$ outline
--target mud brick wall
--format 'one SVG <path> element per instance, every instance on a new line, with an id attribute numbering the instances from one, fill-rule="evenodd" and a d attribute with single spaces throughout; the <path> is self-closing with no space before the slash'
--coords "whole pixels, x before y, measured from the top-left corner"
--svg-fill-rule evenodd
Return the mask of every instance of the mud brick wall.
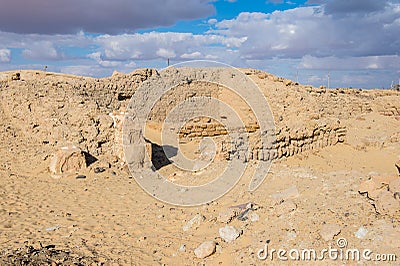
<path id="1" fill-rule="evenodd" d="M 258 160 L 265 161 L 284 158 L 292 156 L 308 150 L 321 149 L 325 147 L 335 145 L 338 143 L 344 143 L 346 136 L 346 128 L 339 124 L 332 124 L 328 125 L 316 125 L 312 129 L 295 130 L 290 128 L 278 129 L 275 133 L 275 140 L 270 143 L 262 145 L 260 140 L 261 138 L 259 129 L 249 134 L 249 146 L 250 150 L 243 150 L 240 145 L 233 143 L 233 147 L 228 142 L 221 144 L 222 150 L 217 152 L 224 154 L 227 159 L 238 158 L 245 162 L 252 160 Z M 206 136 L 213 137 L 226 134 L 228 133 L 225 131 L 219 131 L 217 127 L 216 130 L 212 131 L 207 130 L 200 127 L 194 127 L 192 131 L 187 132 L 187 136 L 202 137 Z M 262 136 L 268 139 L 272 139 L 274 132 L 269 132 L 270 136 Z M 224 147 L 231 147 L 230 150 L 224 149 Z M 242 142 L 240 140 L 236 142 Z"/>

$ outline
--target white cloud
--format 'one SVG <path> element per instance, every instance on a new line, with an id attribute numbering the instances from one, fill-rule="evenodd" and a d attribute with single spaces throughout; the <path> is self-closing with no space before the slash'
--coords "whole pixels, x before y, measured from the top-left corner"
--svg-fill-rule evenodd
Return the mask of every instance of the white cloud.
<path id="1" fill-rule="evenodd" d="M 180 56 L 182 57 L 180 58 L 189 59 L 198 59 L 203 57 L 203 56 L 200 52 L 196 51 L 198 52 L 189 53 L 191 54 L 185 53 Z"/>
<path id="2" fill-rule="evenodd" d="M 94 52 L 96 53 L 89 54 L 88 57 L 96 61 L 100 66 L 105 67 L 111 67 L 115 68 L 123 64 L 123 63 L 119 61 L 105 60 L 102 59 L 102 56 L 100 52 Z"/>
<path id="3" fill-rule="evenodd" d="M 333 56 L 356 56 L 391 55 L 400 52 L 400 44 L 398 36 L 400 35 L 400 4 L 386 1 L 386 5 L 382 4 L 379 9 L 371 2 L 368 8 L 360 8 L 352 11 L 351 15 L 345 16 L 336 16 L 324 13 L 324 6 L 318 7 L 302 7 L 281 11 L 276 11 L 270 14 L 258 13 L 241 13 L 235 19 L 219 21 L 216 25 L 216 29 L 210 32 L 220 34 L 226 37 L 247 38 L 240 47 L 240 51 L 243 57 L 250 59 L 263 59 L 275 57 L 288 58 L 297 58 L 307 54 L 318 57 Z M 330 5 L 337 2 L 342 2 L 342 0 L 332 0 Z M 338 13 L 343 7 L 335 6 Z"/>
<path id="4" fill-rule="evenodd" d="M 23 56 L 29 59 L 48 60 L 59 60 L 63 58 L 63 55 L 55 48 L 53 43 L 49 41 L 41 41 L 30 44 L 28 49 L 23 50 L 23 53 L 22 51 Z"/>
<path id="5" fill-rule="evenodd" d="M 396 55 L 384 56 L 376 56 L 354 57 L 343 57 L 341 58 L 332 56 L 328 57 L 316 57 L 308 55 L 303 57 L 299 66 L 300 69 L 330 70 L 352 70 L 356 69 L 360 70 L 377 69 L 400 69 L 400 56 Z"/>
<path id="6" fill-rule="evenodd" d="M 217 19 L 213 18 L 214 19 L 209 19 L 207 22 L 208 24 L 213 25 L 217 23 L 219 21 Z"/>
<path id="7" fill-rule="evenodd" d="M 11 51 L 8 49 L 0 49 L 0 63 L 9 63 L 11 60 Z"/>
<path id="8" fill-rule="evenodd" d="M 213 34 L 200 34 L 167 32 L 163 33 L 155 32 L 140 34 L 126 34 L 114 36 L 107 35 L 99 36 L 93 40 L 95 44 L 99 46 L 99 50 L 102 54 L 104 60 L 153 60 L 161 57 L 174 59 L 185 57 L 190 54 L 197 52 L 201 54 L 213 55 L 218 56 L 218 54 L 225 53 L 226 48 L 238 48 L 244 42 L 244 38 L 229 37 Z"/>

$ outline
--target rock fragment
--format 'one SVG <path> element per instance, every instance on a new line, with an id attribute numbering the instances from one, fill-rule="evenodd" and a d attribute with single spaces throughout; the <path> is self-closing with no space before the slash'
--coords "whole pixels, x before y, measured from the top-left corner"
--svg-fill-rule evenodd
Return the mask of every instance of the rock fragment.
<path id="1" fill-rule="evenodd" d="M 228 223 L 232 221 L 232 219 L 233 219 L 237 216 L 238 212 L 238 211 L 232 208 L 228 208 L 222 211 L 218 214 L 217 221 L 223 223 Z"/>
<path id="2" fill-rule="evenodd" d="M 195 228 L 195 229 L 199 227 L 201 223 L 205 220 L 205 218 L 204 216 L 200 214 L 197 214 L 183 226 L 183 231 L 185 231 L 185 232 L 191 229 L 191 228 Z"/>
<path id="3" fill-rule="evenodd" d="M 65 175 L 78 173 L 79 171 L 87 166 L 85 156 L 81 149 L 75 146 L 67 146 L 59 149 L 53 156 L 51 160 L 49 168 L 51 173 L 52 173 L 53 177 L 61 177 Z"/>
<path id="4" fill-rule="evenodd" d="M 226 242 L 231 242 L 237 239 L 242 233 L 242 231 L 232 226 L 228 226 L 228 225 L 219 229 L 219 234 L 222 239 Z"/>
<path id="5" fill-rule="evenodd" d="M 355 232 L 355 236 L 360 239 L 362 239 L 367 235 L 368 231 L 367 229 L 362 226 Z"/>
<path id="6" fill-rule="evenodd" d="M 202 259 L 207 257 L 210 256 L 215 253 L 216 249 L 216 242 L 214 241 L 204 241 L 199 247 L 194 250 L 194 252 L 197 258 Z"/>
<path id="7" fill-rule="evenodd" d="M 251 222 L 257 222 L 259 219 L 259 215 L 257 213 L 253 212 L 252 211 L 249 215 L 249 218 Z"/>

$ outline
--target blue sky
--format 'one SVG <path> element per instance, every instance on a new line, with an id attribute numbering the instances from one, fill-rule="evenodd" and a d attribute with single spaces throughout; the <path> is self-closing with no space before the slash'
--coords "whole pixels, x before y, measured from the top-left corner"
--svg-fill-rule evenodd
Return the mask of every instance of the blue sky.
<path id="1" fill-rule="evenodd" d="M 398 82 L 400 75 L 400 0 L 306 0 L 300 1 L 272 0 L 119 0 L 58 1 L 48 0 L 2 0 L 0 8 L 0 71 L 23 69 L 42 69 L 46 64 L 49 71 L 101 77 L 111 75 L 114 70 L 129 72 L 142 67 L 164 68 L 168 58 L 174 63 L 195 59 L 214 60 L 240 67 L 252 67 L 291 79 L 298 79 L 300 83 L 318 86 L 327 84 L 327 76 L 330 72 L 330 83 L 332 87 L 388 88 L 392 81 Z"/>

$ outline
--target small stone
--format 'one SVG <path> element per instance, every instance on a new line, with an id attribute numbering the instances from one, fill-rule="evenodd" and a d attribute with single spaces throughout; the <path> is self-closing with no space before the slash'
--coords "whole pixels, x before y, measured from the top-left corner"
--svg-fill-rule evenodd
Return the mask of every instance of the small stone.
<path id="1" fill-rule="evenodd" d="M 235 227 L 226 225 L 228 226 L 223 227 L 219 229 L 219 234 L 222 239 L 226 242 L 231 242 L 237 239 L 242 233 L 242 231 L 235 228 Z"/>
<path id="2" fill-rule="evenodd" d="M 324 239 L 326 241 L 330 241 L 337 235 L 341 232 L 340 226 L 336 224 L 324 224 L 321 229 L 320 234 L 323 240 Z"/>
<path id="3" fill-rule="evenodd" d="M 238 213 L 237 210 L 236 210 L 232 208 L 229 208 L 222 211 L 218 214 L 217 221 L 223 223 L 228 223 L 237 216 Z"/>
<path id="4" fill-rule="evenodd" d="M 251 222 L 255 222 L 259 220 L 259 215 L 257 213 L 253 212 L 252 211 L 249 215 L 249 218 Z"/>
<path id="5" fill-rule="evenodd" d="M 76 179 L 84 179 L 87 177 L 84 175 L 80 175 L 76 176 Z"/>
<path id="6" fill-rule="evenodd" d="M 95 174 L 100 173 L 101 173 L 105 171 L 105 168 L 101 167 L 98 167 L 94 168 L 94 173 L 97 173 Z"/>
<path id="7" fill-rule="evenodd" d="M 294 240 L 297 236 L 296 232 L 292 230 L 293 231 L 288 232 L 287 234 L 287 238 L 290 242 L 290 240 Z"/>
<path id="8" fill-rule="evenodd" d="M 215 253 L 216 249 L 216 242 L 214 241 L 204 241 L 199 247 L 194 250 L 194 252 L 197 258 L 202 259 L 207 257 L 210 256 Z"/>
<path id="9" fill-rule="evenodd" d="M 142 242 L 146 240 L 148 238 L 146 236 L 142 236 L 140 237 L 139 238 L 137 241 L 139 242 Z"/>
<path id="10" fill-rule="evenodd" d="M 17 72 L 17 73 L 12 74 L 11 79 L 12 80 L 20 80 L 21 79 L 20 76 L 21 76 L 20 73 Z"/>
<path id="11" fill-rule="evenodd" d="M 400 159 L 399 161 L 395 163 L 395 165 L 398 171 L 399 177 L 400 175 Z"/>
<path id="12" fill-rule="evenodd" d="M 202 222 L 206 219 L 205 218 L 204 216 L 200 214 L 197 214 L 183 226 L 183 231 L 187 231 L 193 227 L 196 229 L 200 226 L 201 222 Z"/>
<path id="13" fill-rule="evenodd" d="M 355 232 L 355 236 L 360 239 L 364 238 L 367 235 L 368 231 L 366 228 L 362 227 L 361 227 Z"/>
<path id="14" fill-rule="evenodd" d="M 58 230 L 60 227 L 58 224 L 57 226 L 53 226 L 53 227 L 46 228 L 46 232 L 47 230 L 49 232 Z"/>
<path id="15" fill-rule="evenodd" d="M 179 251 L 181 252 L 185 252 L 186 250 L 186 245 L 184 244 L 180 246 Z"/>

